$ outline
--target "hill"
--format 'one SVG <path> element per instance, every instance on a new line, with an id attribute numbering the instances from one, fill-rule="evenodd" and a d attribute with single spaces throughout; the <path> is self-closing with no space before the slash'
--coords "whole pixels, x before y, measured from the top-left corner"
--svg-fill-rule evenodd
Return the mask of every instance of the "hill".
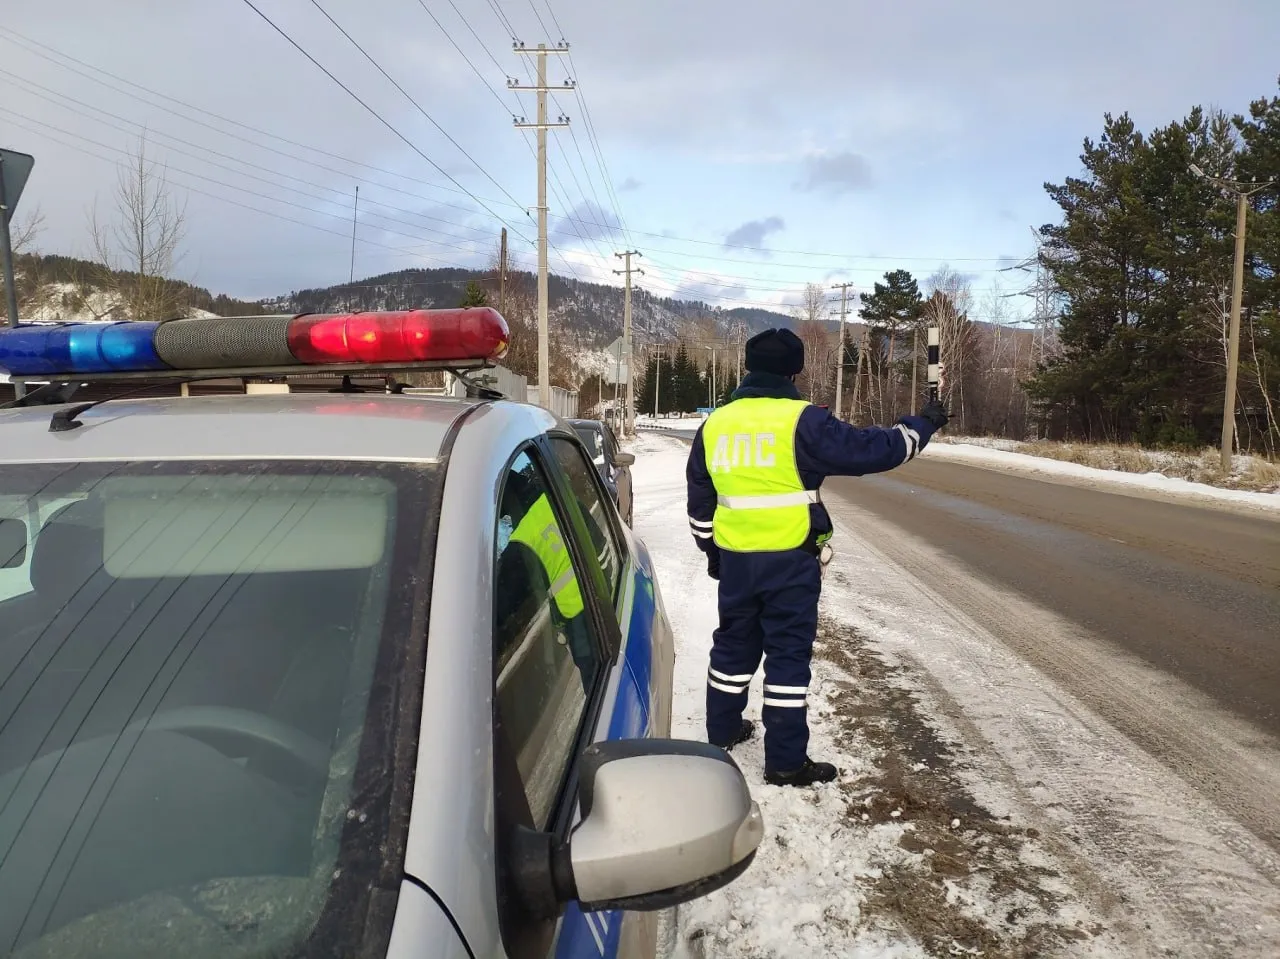
<path id="1" fill-rule="evenodd" d="M 113 271 L 95 262 L 54 254 L 20 254 L 15 259 L 15 283 L 21 319 L 31 321 L 84 321 L 131 318 L 124 291 L 138 286 L 138 274 L 125 271 Z M 174 316 L 230 315 L 254 315 L 264 312 L 263 304 L 212 293 L 206 289 L 180 280 L 154 279 L 151 283 L 156 289 L 148 291 L 153 302 L 164 303 Z"/>
<path id="2" fill-rule="evenodd" d="M 499 295 L 495 273 L 460 269 L 411 269 L 371 277 L 356 283 L 298 291 L 272 301 L 270 305 L 283 311 L 329 312 L 352 308 L 363 310 L 454 307 L 461 301 L 468 282 L 478 281 L 496 307 Z M 622 288 L 565 278 L 554 274 L 549 277 L 549 311 L 552 325 L 572 333 L 584 348 L 603 349 L 621 333 L 625 294 Z M 674 338 L 692 322 L 716 317 L 720 329 L 726 331 L 741 322 L 748 334 L 774 326 L 791 326 L 793 321 L 787 314 L 760 309 L 718 309 L 701 302 L 659 297 L 637 288 L 632 295 L 634 330 L 639 341 Z M 536 303 L 536 275 L 514 271 L 507 276 L 507 311 L 513 313 Z"/>

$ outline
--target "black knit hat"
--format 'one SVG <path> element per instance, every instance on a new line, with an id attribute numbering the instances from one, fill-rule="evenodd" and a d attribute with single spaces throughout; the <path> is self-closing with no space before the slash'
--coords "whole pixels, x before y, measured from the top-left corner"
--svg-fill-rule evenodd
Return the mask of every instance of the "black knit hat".
<path id="1" fill-rule="evenodd" d="M 750 372 L 762 372 L 788 377 L 797 375 L 804 369 L 804 347 L 802 341 L 789 329 L 769 329 L 751 338 L 745 345 L 745 367 Z"/>

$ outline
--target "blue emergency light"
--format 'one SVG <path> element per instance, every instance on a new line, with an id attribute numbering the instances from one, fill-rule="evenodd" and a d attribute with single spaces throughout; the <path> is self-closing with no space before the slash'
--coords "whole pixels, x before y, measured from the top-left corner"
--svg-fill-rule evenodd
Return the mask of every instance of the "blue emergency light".
<path id="1" fill-rule="evenodd" d="M 0 369 L 15 377 L 46 377 L 230 369 L 276 368 L 298 366 L 424 365 L 498 360 L 505 352 L 510 338 L 506 322 L 496 310 L 485 308 L 187 319 L 152 322 L 81 323 L 21 326 L 0 330 Z"/>
<path id="2" fill-rule="evenodd" d="M 0 366 L 12 375 L 41 375 L 61 373 L 98 373 L 163 370 L 170 368 L 157 355 L 154 344 L 155 331 L 161 324 L 154 322 L 122 322 L 106 324 L 74 324 L 51 326 L 21 326 L 0 332 Z"/>

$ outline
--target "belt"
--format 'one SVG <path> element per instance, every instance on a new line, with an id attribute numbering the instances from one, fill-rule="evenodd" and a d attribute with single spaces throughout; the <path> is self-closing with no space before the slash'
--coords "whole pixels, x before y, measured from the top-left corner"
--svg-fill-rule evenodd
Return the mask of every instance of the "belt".
<path id="1" fill-rule="evenodd" d="M 801 506 L 818 504 L 822 502 L 819 490 L 805 490 L 800 492 L 750 496 L 733 496 L 719 495 L 717 500 L 720 507 L 746 510 Z"/>

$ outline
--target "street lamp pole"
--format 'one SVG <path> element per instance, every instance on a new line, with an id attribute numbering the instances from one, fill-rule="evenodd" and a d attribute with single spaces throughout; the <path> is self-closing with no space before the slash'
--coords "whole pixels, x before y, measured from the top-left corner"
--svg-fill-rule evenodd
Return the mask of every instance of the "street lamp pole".
<path id="1" fill-rule="evenodd" d="M 1239 342 L 1244 279 L 1245 244 L 1249 198 L 1255 194 L 1274 186 L 1274 182 L 1261 183 L 1253 181 L 1247 183 L 1208 175 L 1193 163 L 1190 170 L 1197 176 L 1235 194 L 1237 203 L 1232 301 L 1229 325 L 1227 365 L 1221 443 L 1221 468 L 1227 475 L 1231 471 L 1235 429 L 1235 411 L 1237 395 Z"/>

